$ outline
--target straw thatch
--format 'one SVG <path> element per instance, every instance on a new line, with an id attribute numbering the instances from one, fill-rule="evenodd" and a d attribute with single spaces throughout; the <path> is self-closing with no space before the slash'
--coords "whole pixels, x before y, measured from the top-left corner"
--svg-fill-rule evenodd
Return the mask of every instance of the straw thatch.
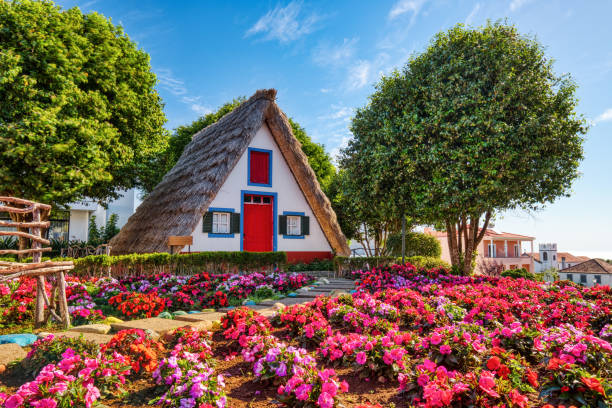
<path id="1" fill-rule="evenodd" d="M 338 254 L 348 255 L 350 251 L 329 200 L 323 192 L 300 144 L 293 134 L 288 119 L 275 102 L 276 90 L 258 90 L 251 98 L 213 124 L 195 134 L 176 164 L 145 199 L 111 243 L 113 254 L 168 252 L 167 239 L 173 235 L 191 235 L 203 215 L 257 132 L 263 124 L 267 124 L 272 134 L 333 250 Z"/>

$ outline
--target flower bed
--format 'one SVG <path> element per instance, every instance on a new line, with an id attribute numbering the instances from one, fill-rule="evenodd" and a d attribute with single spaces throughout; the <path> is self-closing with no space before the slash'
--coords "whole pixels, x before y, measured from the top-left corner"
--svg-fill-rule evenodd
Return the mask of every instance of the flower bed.
<path id="1" fill-rule="evenodd" d="M 609 287 L 579 288 L 562 283 L 548 284 L 511 278 L 455 277 L 438 268 L 423 274 L 408 265 L 356 272 L 358 292 L 333 298 L 319 297 L 310 303 L 285 308 L 270 323 L 256 312 L 242 308 L 235 309 L 222 320 L 222 327 L 213 335 L 188 328 L 178 330 L 158 346 L 138 331 L 120 333 L 117 338 L 98 352 L 84 346 L 63 355 L 68 344 L 55 346 L 44 343 L 45 350 L 53 350 L 50 369 L 44 367 L 33 383 L 0 396 L 5 406 L 19 407 L 19 398 L 54 399 L 57 405 L 46 401 L 49 407 L 60 406 L 65 391 L 60 387 L 55 397 L 48 393 L 55 383 L 48 375 L 74 359 L 76 368 L 85 365 L 113 366 L 108 383 L 102 383 L 95 369 L 72 385 L 84 401 L 109 399 L 102 389 L 116 390 L 133 387 L 131 395 L 147 389 L 146 398 L 131 406 L 151 403 L 163 406 L 262 408 L 281 402 L 290 407 L 448 407 L 604 407 L 612 404 L 612 325 L 612 293 Z M 120 284 L 149 294 L 151 281 L 137 280 Z M 116 396 L 104 404 L 119 407 L 124 400 Z M 38 368 L 46 352 L 32 353 Z M 158 296 L 165 296 L 163 285 L 156 284 Z M 199 282 L 183 283 L 198 288 Z M 73 372 L 69 370 L 60 375 L 71 376 Z"/>
<path id="2" fill-rule="evenodd" d="M 165 274 L 132 277 L 118 280 L 110 278 L 90 279 L 68 278 L 67 298 L 73 325 L 89 324 L 102 321 L 108 316 L 114 316 L 124 319 L 133 319 L 154 317 L 165 311 L 198 310 L 240 305 L 245 300 L 250 298 L 256 301 L 282 295 L 313 282 L 312 276 L 298 273 L 279 273 L 265 274 L 256 272 L 244 275 L 199 273 L 191 276 L 176 276 Z M 31 278 L 25 278 L 5 285 L 0 283 L 0 330 L 26 326 L 32 323 L 35 306 L 36 282 Z"/>

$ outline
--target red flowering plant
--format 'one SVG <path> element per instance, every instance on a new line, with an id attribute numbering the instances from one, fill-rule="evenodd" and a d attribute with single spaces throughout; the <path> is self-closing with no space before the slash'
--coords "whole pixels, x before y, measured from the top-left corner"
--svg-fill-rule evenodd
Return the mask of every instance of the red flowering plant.
<path id="1" fill-rule="evenodd" d="M 0 285 L 0 304 L 3 306 L 0 310 L 0 327 L 10 327 L 32 321 L 34 317 L 36 290 L 36 280 L 32 278 L 21 278 L 21 279 L 9 282 L 5 285 Z"/>
<path id="2" fill-rule="evenodd" d="M 408 368 L 409 350 L 414 350 L 419 338 L 410 332 L 397 332 L 391 331 L 383 335 L 374 336 L 352 333 L 346 335 L 339 333 L 327 338 L 320 346 L 318 353 L 322 358 L 326 359 L 333 365 L 352 366 L 356 368 L 361 378 L 384 377 L 391 379 L 397 378 L 398 374 Z"/>
<path id="3" fill-rule="evenodd" d="M 463 324 L 438 327 L 426 336 L 423 336 L 419 345 L 423 353 L 428 355 L 430 359 L 438 364 L 442 364 L 448 368 L 474 368 L 480 364 L 480 356 L 484 354 L 487 348 L 489 340 L 486 331 L 483 327 L 477 325 Z"/>
<path id="4" fill-rule="evenodd" d="M 166 337 L 167 346 L 172 349 L 171 354 L 176 355 L 184 351 L 190 353 L 197 354 L 199 359 L 203 361 L 212 357 L 212 349 L 210 345 L 212 338 L 212 333 L 205 330 L 201 330 L 188 326 L 175 329 L 168 335 Z"/>
<path id="5" fill-rule="evenodd" d="M 158 354 L 164 351 L 163 345 L 152 338 L 150 334 L 140 329 L 129 329 L 118 332 L 107 344 L 102 346 L 102 352 L 106 354 L 117 352 L 125 356 L 128 360 L 132 368 L 134 374 L 138 374 L 142 372 L 152 372 L 156 369 L 158 362 Z"/>
<path id="6" fill-rule="evenodd" d="M 103 321 L 105 317 L 100 309 L 88 309 L 81 308 L 74 310 L 70 313 L 71 317 L 71 322 L 74 326 L 91 324 L 96 323 Z"/>
<path id="7" fill-rule="evenodd" d="M 576 364 L 570 364 L 554 357 L 549 360 L 546 367 L 547 371 L 542 378 L 542 388 L 541 395 L 548 398 L 555 398 L 562 401 L 565 404 L 575 404 L 579 406 L 598 407 L 607 407 L 612 405 L 612 384 L 609 378 L 598 377 L 590 373 Z"/>
<path id="8" fill-rule="evenodd" d="M 337 406 L 337 398 L 341 393 L 345 393 L 349 391 L 348 383 L 339 380 L 333 369 L 324 369 L 319 371 L 315 366 L 307 366 L 295 374 L 288 380 L 286 384 L 278 387 L 279 400 L 288 406 L 295 407 L 309 407 L 332 408 Z"/>
<path id="9" fill-rule="evenodd" d="M 123 292 L 111 297 L 108 302 L 110 306 L 114 307 L 124 316 L 131 319 L 138 318 L 148 318 L 157 316 L 165 309 L 168 303 L 166 299 L 160 297 L 154 293 L 145 294 L 136 292 Z"/>
<path id="10" fill-rule="evenodd" d="M 276 316 L 274 321 L 276 325 L 280 325 L 284 324 L 289 329 L 292 336 L 304 347 L 309 346 L 316 347 L 327 337 L 333 333 L 331 326 L 322 312 L 315 306 L 317 302 L 312 302 L 307 305 L 302 305 L 298 304 L 286 307 Z M 318 297 L 318 301 L 322 301 Z"/>
<path id="11" fill-rule="evenodd" d="M 247 307 L 240 307 L 229 311 L 221 319 L 221 326 L 224 330 L 222 335 L 228 340 L 240 340 L 241 337 L 246 336 L 252 336 L 257 334 L 262 335 L 268 335 L 271 329 L 271 325 L 266 317 Z"/>

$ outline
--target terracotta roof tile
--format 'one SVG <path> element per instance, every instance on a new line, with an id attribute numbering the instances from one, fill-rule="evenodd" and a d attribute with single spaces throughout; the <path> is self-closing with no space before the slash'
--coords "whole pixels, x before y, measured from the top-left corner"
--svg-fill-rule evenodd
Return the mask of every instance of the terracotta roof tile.
<path id="1" fill-rule="evenodd" d="M 598 259 L 591 259 L 589 260 L 570 267 L 563 269 L 559 272 L 569 273 L 573 272 L 582 273 L 605 274 L 612 274 L 612 265 L 602 260 Z"/>

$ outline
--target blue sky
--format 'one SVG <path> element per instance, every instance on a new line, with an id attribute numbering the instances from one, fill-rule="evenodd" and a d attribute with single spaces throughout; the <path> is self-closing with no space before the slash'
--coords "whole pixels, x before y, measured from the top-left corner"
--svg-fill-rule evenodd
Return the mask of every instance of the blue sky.
<path id="1" fill-rule="evenodd" d="M 332 155 L 351 137 L 348 127 L 354 109 L 364 105 L 381 75 L 403 65 L 410 54 L 422 51 L 435 33 L 460 22 L 476 26 L 486 21 L 506 18 L 524 33 L 535 35 L 546 48 L 548 56 L 556 60 L 557 73 L 570 73 L 578 84 L 579 110 L 592 124 L 586 138 L 582 177 L 575 182 L 572 197 L 560 199 L 536 214 L 517 212 L 504 214 L 496 220 L 495 229 L 535 236 L 538 242 L 558 242 L 559 250 L 576 254 L 612 258 L 612 134 L 612 25 L 609 18 L 612 14 L 612 1 L 507 0 L 503 1 L 399 0 L 311 2 L 301 1 L 207 1 L 63 0 L 58 3 L 64 7 L 79 6 L 84 12 L 97 11 L 123 26 L 129 36 L 151 55 L 151 64 L 159 80 L 158 89 L 165 103 L 169 130 L 189 122 L 237 96 L 250 96 L 256 89 L 272 87 L 278 89 L 278 102 L 282 109 L 302 125 L 316 142 L 323 143 Z"/>

